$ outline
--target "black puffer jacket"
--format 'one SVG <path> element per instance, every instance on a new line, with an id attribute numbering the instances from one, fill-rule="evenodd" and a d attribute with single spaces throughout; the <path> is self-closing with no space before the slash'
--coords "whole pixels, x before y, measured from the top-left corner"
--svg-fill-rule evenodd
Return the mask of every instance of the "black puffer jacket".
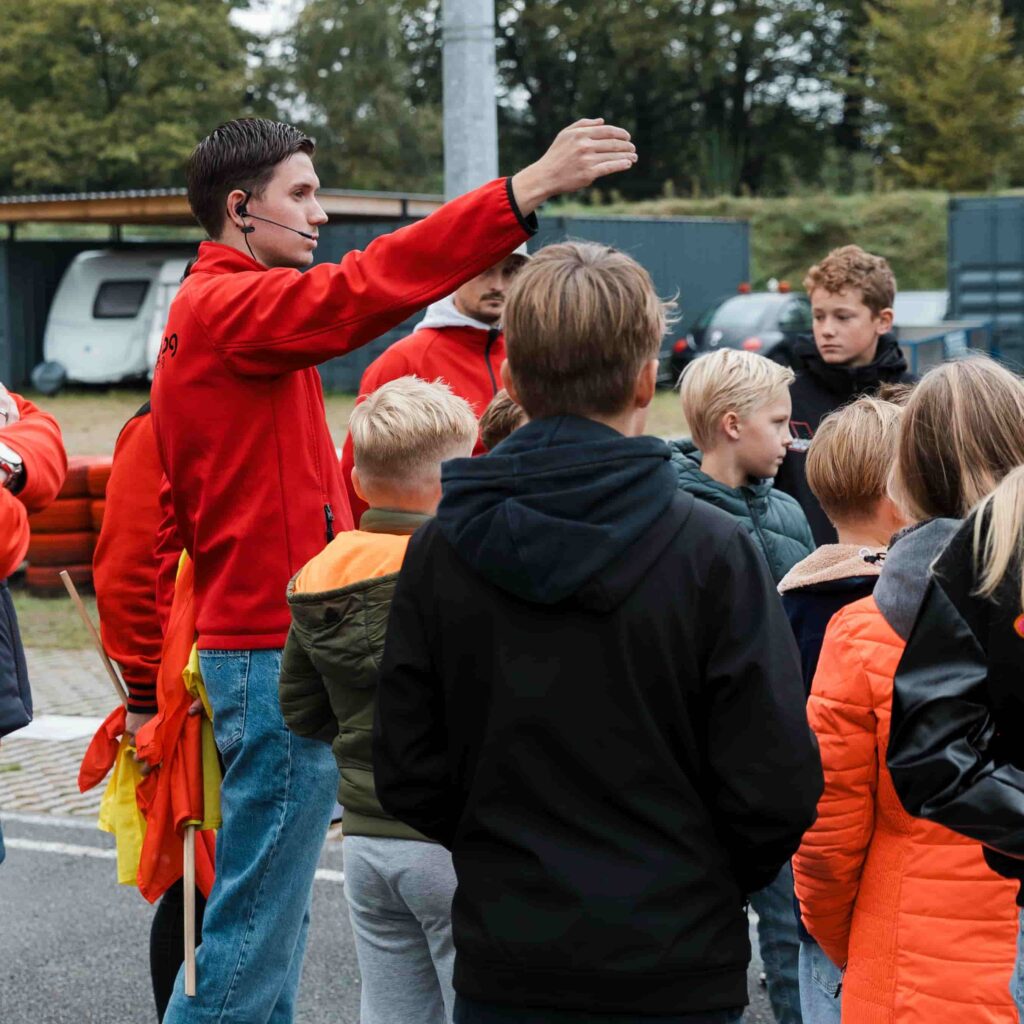
<path id="1" fill-rule="evenodd" d="M 884 334 L 880 340 L 875 360 L 869 365 L 857 368 L 829 364 L 822 360 L 812 336 L 801 337 L 783 353 L 773 353 L 771 357 L 792 367 L 797 375 L 790 389 L 792 401 L 791 430 L 795 440 L 775 479 L 775 489 L 792 495 L 802 507 L 810 525 L 816 544 L 836 543 L 838 536 L 806 482 L 806 451 L 821 421 L 825 416 L 859 396 L 874 393 L 885 383 L 913 383 L 917 378 L 908 372 L 908 365 L 893 334 Z"/>
<path id="2" fill-rule="evenodd" d="M 749 942 L 743 897 L 771 882 L 813 820 L 823 782 L 817 751 L 807 723 L 796 647 L 766 566 L 739 522 L 678 490 L 666 444 L 653 438 L 628 438 L 589 420 L 561 416 L 527 423 L 483 458 L 448 461 L 438 518 L 414 535 L 396 588 L 379 683 L 374 749 L 376 791 L 385 810 L 452 849 L 459 887 L 451 910 L 457 956 L 453 986 L 461 996 L 485 1002 L 610 1014 L 671 1014 L 737 1007 L 745 1002 Z"/>
<path id="3" fill-rule="evenodd" d="M 978 575 L 972 551 L 974 520 L 972 516 L 957 533 L 939 559 L 895 679 L 891 733 L 887 762 L 897 794 L 907 811 L 984 842 L 989 866 L 1004 876 L 1024 881 L 1024 841 L 1024 621 L 1020 613 L 1020 574 L 1010 573 L 991 600 L 976 596 Z"/>

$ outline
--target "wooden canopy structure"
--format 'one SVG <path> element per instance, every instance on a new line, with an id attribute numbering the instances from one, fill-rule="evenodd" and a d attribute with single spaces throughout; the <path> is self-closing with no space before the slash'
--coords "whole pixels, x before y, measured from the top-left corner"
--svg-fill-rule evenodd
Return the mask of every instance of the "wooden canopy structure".
<path id="1" fill-rule="evenodd" d="M 33 222 L 68 223 L 98 223 L 112 225 L 139 225 L 196 226 L 184 189 L 164 189 L 66 194 L 50 194 L 0 197 L 0 224 L 14 225 Z M 319 201 L 333 222 L 350 222 L 415 219 L 427 216 L 442 204 L 442 197 L 433 195 L 322 189 L 318 194 Z"/>

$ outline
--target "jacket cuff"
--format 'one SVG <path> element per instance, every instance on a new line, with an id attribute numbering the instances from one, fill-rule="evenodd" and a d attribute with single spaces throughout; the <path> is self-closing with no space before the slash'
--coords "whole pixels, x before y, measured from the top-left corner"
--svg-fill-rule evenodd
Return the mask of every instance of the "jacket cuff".
<path id="1" fill-rule="evenodd" d="M 521 227 L 528 235 L 532 236 L 537 233 L 539 226 L 538 220 L 536 214 L 532 213 L 527 216 L 523 215 L 516 201 L 513 190 L 511 177 L 506 177 L 506 192 L 511 207 Z"/>

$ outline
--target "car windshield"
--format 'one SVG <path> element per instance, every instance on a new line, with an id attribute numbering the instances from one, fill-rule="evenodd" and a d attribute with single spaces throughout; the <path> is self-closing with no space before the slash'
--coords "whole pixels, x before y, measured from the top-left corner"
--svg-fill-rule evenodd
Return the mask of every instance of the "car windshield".
<path id="1" fill-rule="evenodd" d="M 778 306 L 781 297 L 773 294 L 767 295 L 737 295 L 726 300 L 715 310 L 708 323 L 709 328 L 743 332 L 753 331 L 759 326 L 767 312 Z"/>

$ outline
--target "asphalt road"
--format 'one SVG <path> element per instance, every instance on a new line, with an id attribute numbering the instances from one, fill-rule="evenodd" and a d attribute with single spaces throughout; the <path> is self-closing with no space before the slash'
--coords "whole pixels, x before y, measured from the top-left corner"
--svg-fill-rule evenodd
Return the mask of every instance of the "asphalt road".
<path id="1" fill-rule="evenodd" d="M 148 1024 L 156 1019 L 149 982 L 148 937 L 152 909 L 133 888 L 114 885 L 113 839 L 95 830 L 89 821 L 64 824 L 65 819 L 2 814 L 8 859 L 0 868 L 0 1024 Z M 342 887 L 334 878 L 315 882 L 312 922 L 296 1024 L 358 1024 L 359 989 L 358 970 Z M 760 963 L 755 954 L 748 986 L 752 1002 L 743 1021 L 753 1024 L 771 1024 L 774 1019 L 758 981 Z M 342 870 L 341 843 L 327 845 L 320 866 L 333 873 Z"/>

